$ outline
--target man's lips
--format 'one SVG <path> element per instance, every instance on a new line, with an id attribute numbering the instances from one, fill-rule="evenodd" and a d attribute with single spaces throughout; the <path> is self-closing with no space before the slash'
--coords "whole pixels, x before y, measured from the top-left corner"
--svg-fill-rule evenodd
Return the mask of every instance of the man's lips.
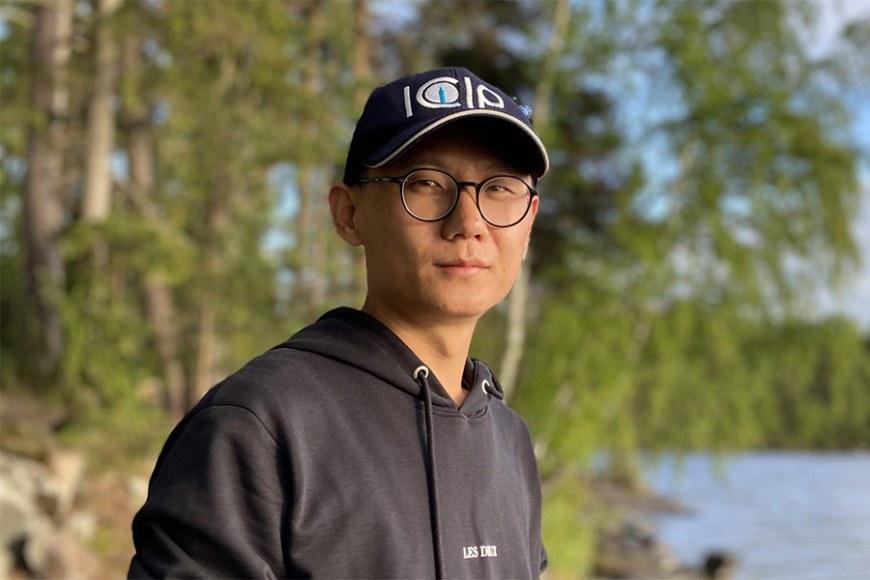
<path id="1" fill-rule="evenodd" d="M 437 263 L 436 264 L 437 267 L 456 271 L 469 272 L 483 270 L 489 268 L 489 265 L 483 261 L 475 258 L 470 259 L 458 259 Z"/>

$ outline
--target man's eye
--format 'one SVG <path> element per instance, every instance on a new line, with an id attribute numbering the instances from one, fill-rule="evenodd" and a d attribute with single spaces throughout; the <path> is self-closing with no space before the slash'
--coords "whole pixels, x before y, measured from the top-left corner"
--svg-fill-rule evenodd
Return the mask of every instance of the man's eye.
<path id="1" fill-rule="evenodd" d="M 417 179 L 411 182 L 410 185 L 412 188 L 421 189 L 443 189 L 440 183 L 436 181 L 431 179 L 424 179 Z"/>
<path id="2" fill-rule="evenodd" d="M 520 193 L 516 187 L 510 187 L 504 184 L 491 184 L 486 187 L 485 193 L 487 194 L 503 196 L 512 196 L 517 195 Z"/>
<path id="3" fill-rule="evenodd" d="M 498 178 L 486 184 L 484 191 L 487 195 L 498 195 L 499 197 L 518 196 L 525 196 L 528 190 L 527 186 L 519 180 L 510 178 Z"/>

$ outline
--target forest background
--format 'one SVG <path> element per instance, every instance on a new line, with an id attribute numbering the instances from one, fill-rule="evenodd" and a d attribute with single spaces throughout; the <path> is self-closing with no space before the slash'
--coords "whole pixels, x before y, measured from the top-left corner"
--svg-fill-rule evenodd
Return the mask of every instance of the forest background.
<path id="1" fill-rule="evenodd" d="M 125 470 L 151 463 L 174 422 L 215 382 L 336 305 L 360 305 L 364 294 L 363 257 L 333 233 L 324 196 L 341 171 L 353 125 L 371 88 L 398 76 L 438 65 L 463 65 L 532 106 L 535 125 L 550 149 L 553 169 L 540 184 L 541 208 L 525 270 L 508 300 L 482 320 L 471 354 L 492 363 L 516 408 L 533 430 L 545 493 L 545 540 L 555 572 L 587 569 L 593 536 L 584 482 L 593 466 L 629 483 L 639 479 L 640 452 L 765 448 L 866 449 L 870 438 L 870 336 L 849 318 L 817 315 L 816 294 L 853 276 L 863 253 L 849 227 L 867 190 L 868 150 L 856 136 L 848 99 L 866 93 L 870 28 L 866 20 L 849 23 L 834 48 L 821 55 L 811 50 L 820 4 L 799 2 L 523 1 L 308 2 L 304 1 L 52 0 L 2 3 L 0 217 L 2 389 L 64 407 L 63 442 L 87 450 L 91 470 Z"/>

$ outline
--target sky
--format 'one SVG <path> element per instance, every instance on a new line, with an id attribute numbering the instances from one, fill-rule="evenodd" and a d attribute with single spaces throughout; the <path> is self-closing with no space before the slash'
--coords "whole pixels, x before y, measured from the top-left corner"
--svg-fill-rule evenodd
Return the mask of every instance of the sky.
<path id="1" fill-rule="evenodd" d="M 856 87 L 854 95 L 846 100 L 854 118 L 854 133 L 856 140 L 861 146 L 865 156 L 861 170 L 861 201 L 852 223 L 852 231 L 861 254 L 860 261 L 856 271 L 837 289 L 821 288 L 817 291 L 819 314 L 842 313 L 855 320 L 865 331 L 870 329 L 870 170 L 866 156 L 870 154 L 870 80 L 862 87 Z M 816 51 L 820 54 L 835 48 L 838 34 L 844 24 L 854 19 L 870 17 L 870 3 L 866 0 L 819 0 L 821 10 L 818 29 L 814 37 Z"/>

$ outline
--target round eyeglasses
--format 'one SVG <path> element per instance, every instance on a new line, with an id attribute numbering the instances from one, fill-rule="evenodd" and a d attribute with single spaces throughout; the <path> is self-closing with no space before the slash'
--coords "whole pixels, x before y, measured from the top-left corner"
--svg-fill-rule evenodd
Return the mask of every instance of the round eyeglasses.
<path id="1" fill-rule="evenodd" d="M 361 178 L 356 180 L 355 184 L 375 183 L 379 182 L 398 183 L 404 208 L 413 217 L 421 221 L 434 222 L 446 218 L 457 207 L 460 190 L 466 186 L 473 186 L 476 192 L 476 205 L 481 215 L 486 222 L 495 227 L 509 227 L 521 222 L 528 212 L 533 198 L 538 193 L 535 189 L 517 177 L 506 175 L 494 175 L 480 182 L 459 181 L 451 175 L 438 169 L 418 168 L 403 176 Z"/>

